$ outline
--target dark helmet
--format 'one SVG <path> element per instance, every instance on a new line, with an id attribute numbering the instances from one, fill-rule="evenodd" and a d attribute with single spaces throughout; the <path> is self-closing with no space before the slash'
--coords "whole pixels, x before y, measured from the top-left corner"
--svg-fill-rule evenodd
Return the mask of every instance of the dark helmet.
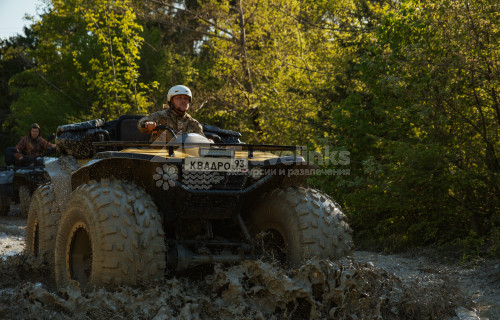
<path id="1" fill-rule="evenodd" d="M 27 134 L 29 135 L 27 136 L 30 136 L 31 130 L 35 128 L 39 130 L 40 132 L 41 130 L 40 126 L 36 123 L 32 123 L 30 127 Z"/>
<path id="2" fill-rule="evenodd" d="M 30 127 L 30 130 L 34 128 L 36 128 L 40 130 L 41 129 L 39 125 L 37 123 L 33 123 Z"/>

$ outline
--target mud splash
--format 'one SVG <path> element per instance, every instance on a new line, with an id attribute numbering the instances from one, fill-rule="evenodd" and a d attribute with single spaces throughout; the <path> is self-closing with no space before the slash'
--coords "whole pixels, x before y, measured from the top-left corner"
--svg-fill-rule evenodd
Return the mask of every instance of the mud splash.
<path id="1" fill-rule="evenodd" d="M 443 282 L 433 281 L 424 284 L 416 282 L 405 283 L 395 276 L 368 263 L 359 263 L 349 259 L 334 263 L 326 261 L 313 260 L 296 269 L 284 269 L 276 264 L 259 261 L 247 261 L 239 265 L 229 267 L 217 265 L 206 276 L 194 275 L 170 278 L 147 288 L 134 288 L 124 287 L 114 293 L 101 289 L 83 295 L 75 283 L 64 292 L 57 293 L 51 285 L 47 265 L 40 259 L 19 254 L 7 258 L 1 262 L 0 300 L 0 315 L 8 319 L 44 318 L 51 319 L 248 319 L 445 319 L 454 315 L 459 301 L 457 288 Z"/>
<path id="2" fill-rule="evenodd" d="M 313 260 L 296 269 L 284 269 L 274 262 L 249 261 L 233 266 L 218 266 L 192 271 L 188 274 L 167 274 L 167 279 L 146 288 L 123 288 L 114 292 L 103 290 L 82 294 L 75 284 L 63 292 L 56 292 L 49 266 L 43 259 L 22 254 L 26 220 L 10 216 L 0 218 L 0 319 L 210 319 L 390 319 L 438 319 L 457 320 L 500 319 L 500 260 L 491 260 L 469 265 L 449 264 L 430 260 L 419 254 L 382 255 L 378 253 L 357 251 L 352 259 L 333 263 L 326 261 Z"/>

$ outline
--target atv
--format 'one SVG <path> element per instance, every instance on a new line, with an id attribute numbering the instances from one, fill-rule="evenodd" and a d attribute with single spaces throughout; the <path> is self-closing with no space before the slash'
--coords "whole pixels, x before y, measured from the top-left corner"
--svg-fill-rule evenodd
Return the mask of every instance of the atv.
<path id="1" fill-rule="evenodd" d="M 302 148 L 294 146 L 246 144 L 241 142 L 239 133 L 204 124 L 204 136 L 191 133 L 176 133 L 172 129 L 163 127 L 157 128 L 171 131 L 175 138 L 168 142 L 149 142 L 149 136 L 137 130 L 137 121 L 142 117 L 127 115 L 113 121 L 101 119 L 61 126 L 57 129 L 56 144 L 63 156 L 44 163 L 52 181 L 37 189 L 33 196 L 28 218 L 26 248 L 32 254 L 45 256 L 52 262 L 57 288 L 64 289 L 74 279 L 84 291 L 99 287 L 115 288 L 122 285 L 140 285 L 164 278 L 167 271 L 181 271 L 203 265 L 219 263 L 236 263 L 249 259 L 275 259 L 293 267 L 310 258 L 339 259 L 350 254 L 353 249 L 351 230 L 338 204 L 328 196 L 304 185 L 307 176 L 315 166 L 305 161 L 300 154 Z"/>
<path id="2" fill-rule="evenodd" d="M 15 148 L 10 147 L 5 150 L 5 158 L 6 166 L 0 167 L 0 216 L 8 215 L 12 203 L 16 204 L 20 203 L 21 215 L 27 217 L 32 194 L 39 186 L 47 183 L 50 179 L 43 164 L 44 157 L 35 158 L 31 166 L 15 166 L 13 155 Z"/>

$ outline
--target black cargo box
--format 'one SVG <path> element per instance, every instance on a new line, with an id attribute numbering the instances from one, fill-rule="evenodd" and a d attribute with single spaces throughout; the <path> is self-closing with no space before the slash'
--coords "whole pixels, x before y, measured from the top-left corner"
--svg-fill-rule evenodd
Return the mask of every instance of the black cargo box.
<path id="1" fill-rule="evenodd" d="M 78 123 L 59 126 L 56 133 L 56 144 L 59 151 L 63 154 L 70 155 L 78 159 L 83 159 L 92 157 L 94 153 L 94 149 L 92 143 L 95 142 L 110 141 L 110 135 L 106 128 L 106 121 L 103 119 L 97 119 Z"/>

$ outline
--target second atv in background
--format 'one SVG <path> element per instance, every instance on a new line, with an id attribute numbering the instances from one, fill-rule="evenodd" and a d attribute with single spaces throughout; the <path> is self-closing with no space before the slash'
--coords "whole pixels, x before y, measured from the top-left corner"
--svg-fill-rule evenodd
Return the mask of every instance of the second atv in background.
<path id="1" fill-rule="evenodd" d="M 19 204 L 22 217 L 27 217 L 32 195 L 35 190 L 40 186 L 50 181 L 50 177 L 47 173 L 44 165 L 44 161 L 48 156 L 56 153 L 56 148 L 50 148 L 43 153 L 40 157 L 32 158 L 27 161 L 20 163 L 16 160 L 15 154 L 18 153 L 16 147 L 8 147 L 5 151 L 5 166 L 0 166 L 0 215 L 8 215 L 12 204 Z M 49 136 L 48 140 L 51 140 L 56 136 L 53 134 Z"/>

